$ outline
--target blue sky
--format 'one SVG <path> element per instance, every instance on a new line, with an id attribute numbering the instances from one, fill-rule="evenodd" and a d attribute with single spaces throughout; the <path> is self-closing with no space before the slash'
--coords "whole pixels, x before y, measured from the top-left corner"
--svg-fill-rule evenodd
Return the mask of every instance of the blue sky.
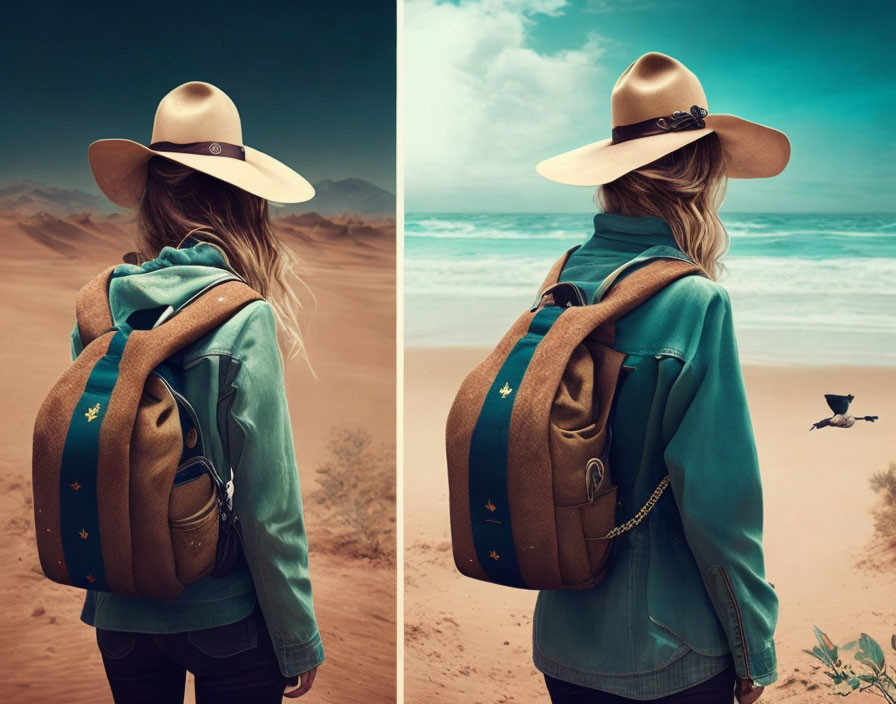
<path id="1" fill-rule="evenodd" d="M 725 211 L 867 212 L 896 210 L 896 141 L 892 117 L 896 112 L 896 81 L 893 76 L 892 32 L 896 22 L 896 3 L 861 0 L 844 3 L 793 0 L 709 3 L 692 0 L 463 0 L 456 2 L 409 0 L 406 11 L 406 197 L 408 210 L 573 211 L 591 208 L 592 189 L 556 185 L 535 175 L 532 167 L 542 158 L 610 136 L 609 95 L 616 78 L 637 56 L 655 50 L 676 57 L 699 76 L 713 112 L 730 113 L 783 130 L 791 140 L 793 154 L 786 170 L 774 179 L 730 180 Z M 431 145 L 433 125 L 448 134 L 450 147 L 439 150 Z M 463 38 L 453 51 L 431 52 L 430 47 L 451 47 L 450 35 Z"/>
<path id="2" fill-rule="evenodd" d="M 211 0 L 164 0 L 143 4 L 106 0 L 78 3 L 67 0 L 43 0 L 4 6 L 5 31 L 0 46 L 0 76 L 4 84 L 0 106 L 0 180 L 29 179 L 99 194 L 86 159 L 87 144 L 98 138 L 122 137 L 148 144 L 155 110 L 163 96 L 182 83 L 193 80 L 208 81 L 228 93 L 240 111 L 245 143 L 278 158 L 313 181 L 359 177 L 395 192 L 395 3 L 391 0 L 353 0 L 349 2 L 254 0 L 250 3 L 224 3 Z"/>

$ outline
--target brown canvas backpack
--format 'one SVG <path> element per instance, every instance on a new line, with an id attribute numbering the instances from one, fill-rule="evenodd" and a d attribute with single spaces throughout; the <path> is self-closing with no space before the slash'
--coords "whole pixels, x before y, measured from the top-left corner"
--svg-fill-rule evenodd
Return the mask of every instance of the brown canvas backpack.
<path id="1" fill-rule="evenodd" d="M 586 588 L 600 582 L 604 578 L 612 539 L 641 521 L 668 485 L 667 475 L 634 518 L 615 528 L 616 490 L 608 464 L 613 407 L 625 353 L 615 350 L 614 322 L 674 281 L 686 275 L 703 273 L 695 264 L 661 245 L 635 257 L 593 287 L 559 279 L 573 248 L 557 261 L 548 275 L 532 308 L 521 315 L 489 356 L 465 378 L 447 419 L 446 440 L 452 544 L 456 567 L 467 576 L 509 586 L 532 589 Z"/>
<path id="2" fill-rule="evenodd" d="M 113 265 L 82 287 L 76 297 L 77 323 L 84 349 L 49 392 L 39 410 L 34 426 L 32 459 L 35 525 L 40 563 L 47 577 L 62 584 L 138 597 L 174 598 L 186 584 L 209 574 L 226 574 L 239 554 L 238 528 L 227 484 L 206 455 L 201 429 L 191 405 L 179 390 L 179 371 L 168 358 L 222 323 L 249 302 L 263 298 L 235 274 L 215 281 L 176 310 L 139 312 L 114 326 L 107 293 Z"/>

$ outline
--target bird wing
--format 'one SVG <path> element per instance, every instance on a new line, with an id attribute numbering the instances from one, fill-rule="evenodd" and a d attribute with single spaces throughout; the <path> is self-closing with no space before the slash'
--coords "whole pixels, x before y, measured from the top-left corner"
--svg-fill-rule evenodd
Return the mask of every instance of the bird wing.
<path id="1" fill-rule="evenodd" d="M 850 400 L 848 396 L 831 394 L 825 394 L 825 398 L 828 405 L 834 414 L 845 414 L 848 410 L 850 404 Z"/>

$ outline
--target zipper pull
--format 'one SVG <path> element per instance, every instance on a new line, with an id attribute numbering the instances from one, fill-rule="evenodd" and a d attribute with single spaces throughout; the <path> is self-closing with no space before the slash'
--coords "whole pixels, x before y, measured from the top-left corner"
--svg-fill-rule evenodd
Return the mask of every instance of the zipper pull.
<path id="1" fill-rule="evenodd" d="M 170 318 L 174 311 L 174 308 L 169 304 L 150 329 L 154 329 Z"/>

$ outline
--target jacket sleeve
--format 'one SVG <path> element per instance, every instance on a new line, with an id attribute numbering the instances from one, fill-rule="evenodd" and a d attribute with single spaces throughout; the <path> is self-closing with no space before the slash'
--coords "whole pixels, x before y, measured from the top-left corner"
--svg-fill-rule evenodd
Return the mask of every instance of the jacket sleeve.
<path id="1" fill-rule="evenodd" d="M 77 321 L 75 321 L 73 329 L 70 335 L 70 348 L 71 360 L 74 361 L 80 354 L 83 350 Z"/>
<path id="2" fill-rule="evenodd" d="M 691 360 L 684 365 L 669 394 L 664 426 L 667 443 L 664 455 L 687 542 L 693 552 L 712 603 L 724 629 L 739 677 L 748 677 L 761 686 L 777 680 L 777 664 L 773 636 L 778 614 L 778 598 L 765 576 L 762 542 L 763 503 L 759 464 L 732 322 L 730 299 L 723 287 L 714 284 L 702 323 L 698 347 Z"/>
<path id="3" fill-rule="evenodd" d="M 292 429 L 285 388 L 282 364 L 277 344 L 276 321 L 270 304 L 255 302 L 232 350 L 242 364 L 234 382 L 236 393 L 228 421 L 229 447 L 234 476 L 234 508 L 241 524 L 244 553 L 255 584 L 260 606 L 273 641 L 282 673 L 287 677 L 300 674 L 319 665 L 325 658 L 313 607 L 306 535 Z"/>

